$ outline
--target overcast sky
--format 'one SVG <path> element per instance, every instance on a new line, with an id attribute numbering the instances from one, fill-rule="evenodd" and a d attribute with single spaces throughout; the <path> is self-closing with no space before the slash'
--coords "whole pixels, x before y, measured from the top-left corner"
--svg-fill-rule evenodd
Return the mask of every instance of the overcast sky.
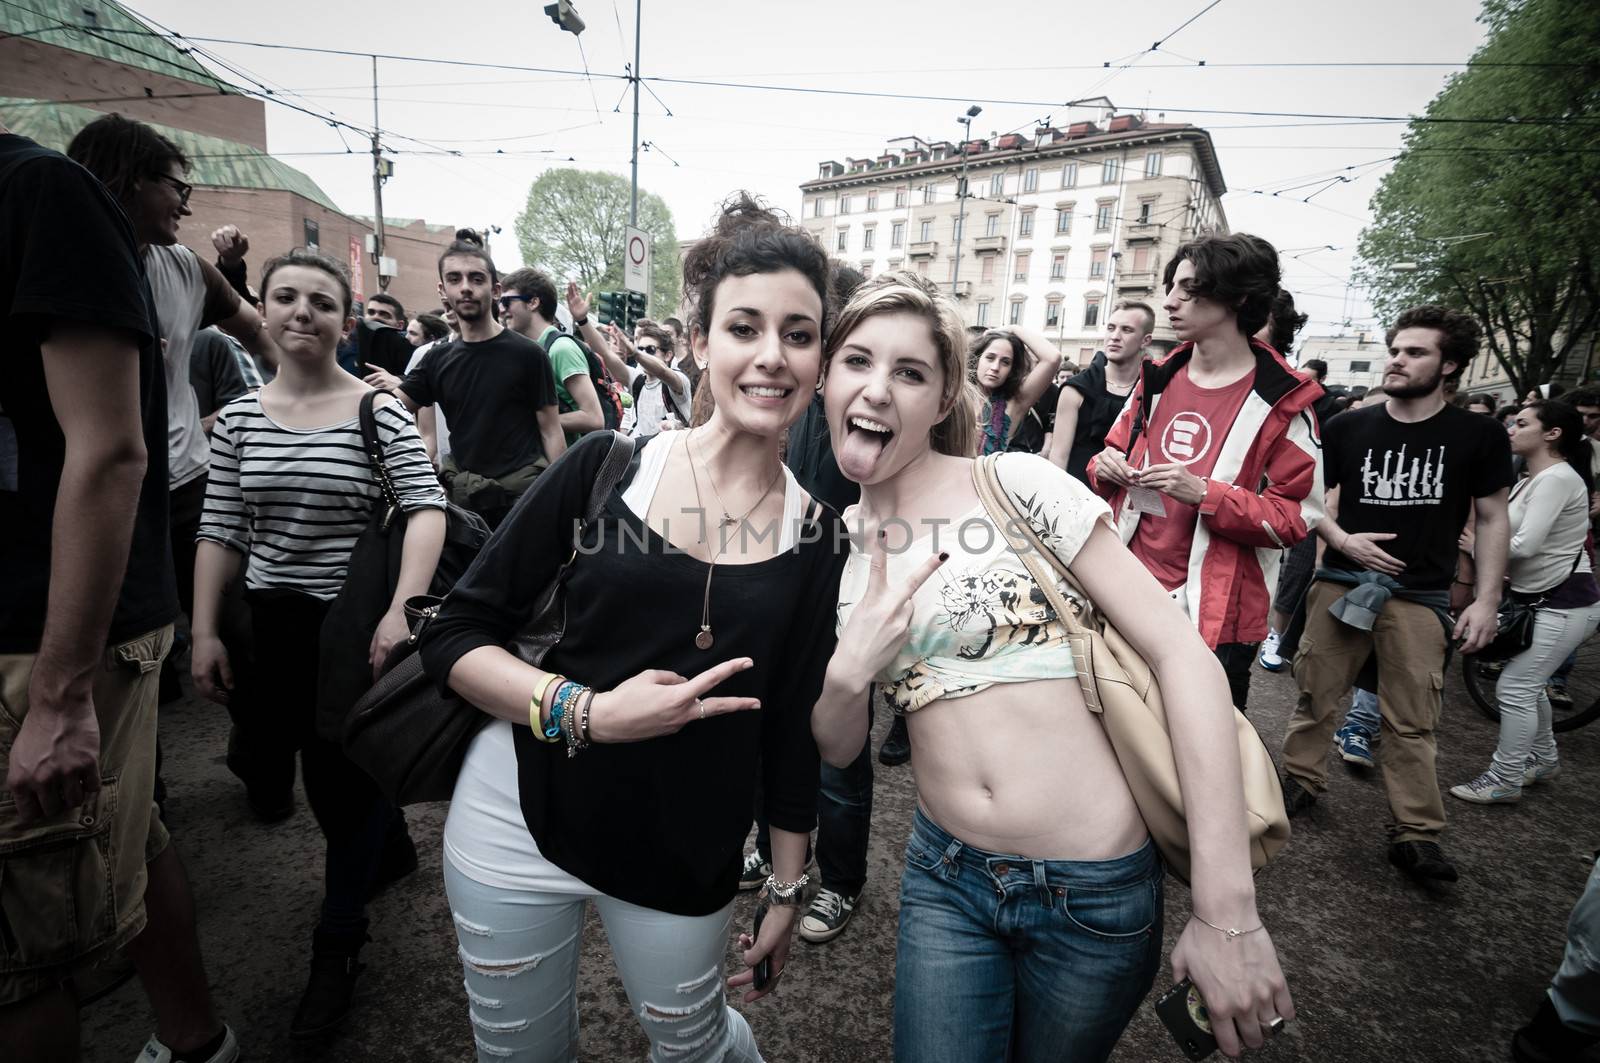
<path id="1" fill-rule="evenodd" d="M 1233 63 L 1461 63 L 1484 37 L 1472 0 L 1344 0 L 1338 2 L 1223 0 L 1174 34 L 1210 0 L 1105 3 L 923 0 L 917 3 L 644 0 L 642 71 L 655 94 L 643 93 L 640 138 L 657 147 L 640 155 L 640 184 L 667 199 L 682 237 L 701 232 L 724 194 L 744 186 L 797 213 L 800 185 L 823 159 L 875 155 L 897 135 L 957 140 L 957 117 L 971 101 L 984 106 L 973 134 L 1027 130 L 1047 116 L 1057 125 L 1093 116 L 1048 103 L 1105 94 L 1120 108 L 1209 128 L 1229 191 L 1223 202 L 1233 230 L 1259 233 L 1285 251 L 1286 283 L 1312 317 L 1309 333 L 1334 333 L 1345 318 L 1370 327 L 1368 303 L 1347 285 L 1367 205 L 1401 140 L 1404 123 L 1222 114 L 1249 111 L 1400 117 L 1419 113 L 1457 67 L 1389 65 L 1306 68 L 1230 67 Z M 591 71 L 593 79 L 380 59 L 381 125 L 401 150 L 460 149 L 462 157 L 400 154 L 384 194 L 385 214 L 474 227 L 501 226 L 493 246 L 502 269 L 520 265 L 511 226 L 531 183 L 546 167 L 563 165 L 628 173 L 632 101 L 618 75 L 633 57 L 634 5 L 626 0 L 576 0 L 587 28 L 579 41 L 542 15 L 542 0 L 512 4 L 436 3 L 336 4 L 321 0 L 213 0 L 134 0 L 133 10 L 178 33 L 488 63 Z M 367 128 L 372 124 L 370 60 L 222 44 L 203 44 L 222 59 L 306 105 Z M 269 148 L 310 175 L 349 213 L 372 213 L 370 157 L 295 154 L 367 148 L 358 138 L 281 106 L 267 105 Z M 957 98 L 909 100 L 650 82 L 651 76 Z M 1351 179 L 1320 192 L 1316 183 L 1273 197 L 1270 192 L 1341 174 Z M 1100 65 L 1142 53 L 1130 69 L 1108 71 Z"/>

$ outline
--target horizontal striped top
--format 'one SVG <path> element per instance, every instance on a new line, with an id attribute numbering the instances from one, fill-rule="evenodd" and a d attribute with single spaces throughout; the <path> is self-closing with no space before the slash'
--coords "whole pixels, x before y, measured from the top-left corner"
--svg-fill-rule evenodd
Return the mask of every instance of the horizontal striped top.
<path id="1" fill-rule="evenodd" d="M 357 417 L 325 428 L 299 429 L 279 425 L 265 413 L 254 391 L 223 406 L 212 435 L 210 472 L 198 538 L 216 542 L 247 555 L 245 577 L 247 589 L 288 589 L 329 601 L 337 596 L 345 577 L 351 550 L 383 498 L 363 448 Z M 374 410 L 387 468 L 405 511 L 445 507 L 445 497 L 408 410 L 393 401 Z"/>

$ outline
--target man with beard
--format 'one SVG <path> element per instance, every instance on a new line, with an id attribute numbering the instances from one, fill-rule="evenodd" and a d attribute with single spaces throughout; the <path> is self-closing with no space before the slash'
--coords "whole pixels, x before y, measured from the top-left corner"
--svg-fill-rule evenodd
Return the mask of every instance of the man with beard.
<path id="1" fill-rule="evenodd" d="M 1151 342 L 1156 315 L 1149 305 L 1138 301 L 1120 301 L 1108 317 L 1103 358 L 1097 357 L 1091 365 L 1067 380 L 1060 390 L 1055 412 L 1049 460 L 1087 484 L 1087 463 L 1104 448 L 1106 435 L 1139 377 L 1145 347 Z"/>
<path id="2" fill-rule="evenodd" d="M 1332 418 L 1322 437 L 1329 514 L 1315 530 L 1328 546 L 1308 595 L 1304 650 L 1295 671 L 1302 691 L 1283 746 L 1285 804 L 1290 816 L 1307 809 L 1325 788 L 1327 754 L 1339 703 L 1370 654 L 1376 656 L 1384 749 L 1381 765 L 1392 815 L 1388 859 L 1425 887 L 1457 880 L 1457 872 L 1437 845 L 1446 821 L 1434 765 L 1443 673 L 1452 638 L 1469 654 L 1493 639 L 1508 549 L 1509 445 L 1505 431 L 1493 421 L 1448 404 L 1444 398 L 1446 380 L 1459 378 L 1478 349 L 1480 330 L 1468 315 L 1427 304 L 1403 312 L 1388 333 L 1389 358 L 1383 382 L 1388 401 Z M 1470 509 L 1476 516 L 1476 596 L 1455 621 L 1449 613 L 1449 592 L 1456 575 L 1457 543 Z"/>
<path id="3" fill-rule="evenodd" d="M 493 528 L 501 521 L 542 470 L 562 454 L 566 446 L 558 414 L 555 384 L 549 359 L 539 344 L 498 324 L 490 310 L 501 289 L 495 266 L 480 242 L 458 237 L 442 254 L 438 263 L 440 296 L 457 317 L 459 336 L 436 345 L 394 392 L 412 412 L 438 404 L 449 420 L 451 453 L 440 469 L 453 501 L 480 514 Z"/>

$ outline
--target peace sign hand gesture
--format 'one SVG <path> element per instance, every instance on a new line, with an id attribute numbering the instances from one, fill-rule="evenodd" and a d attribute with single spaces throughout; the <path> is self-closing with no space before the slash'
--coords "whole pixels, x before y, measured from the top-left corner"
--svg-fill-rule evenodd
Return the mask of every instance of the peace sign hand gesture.
<path id="1" fill-rule="evenodd" d="M 678 732 L 689 723 L 728 713 L 760 709 L 759 699 L 744 697 L 701 697 L 732 676 L 753 666 L 751 658 L 736 658 L 716 665 L 689 679 L 666 670 L 646 670 L 627 680 L 612 691 L 596 694 L 590 708 L 589 739 L 598 743 L 634 742 Z"/>
<path id="2" fill-rule="evenodd" d="M 949 557 L 946 551 L 925 559 L 906 583 L 893 587 L 888 580 L 885 534 L 880 530 L 873 550 L 865 594 L 854 608 L 844 629 L 840 634 L 830 669 L 853 686 L 865 687 L 878 673 L 892 662 L 908 638 L 913 614 L 913 599 L 917 591 Z"/>

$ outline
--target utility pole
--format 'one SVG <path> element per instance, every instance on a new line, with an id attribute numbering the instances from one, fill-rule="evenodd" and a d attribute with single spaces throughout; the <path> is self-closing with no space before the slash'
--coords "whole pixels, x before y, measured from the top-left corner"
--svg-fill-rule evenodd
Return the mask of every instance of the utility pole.
<path id="1" fill-rule="evenodd" d="M 958 121 L 965 125 L 965 135 L 960 147 L 962 162 L 957 194 L 959 202 L 958 218 L 956 225 L 956 252 L 952 272 L 952 297 L 959 298 L 959 272 L 961 257 L 961 244 L 964 237 L 965 202 L 968 196 L 967 179 L 968 157 L 967 146 L 971 139 L 971 120 L 981 113 L 982 108 L 973 104 Z"/>
<path id="2" fill-rule="evenodd" d="M 642 26 L 642 0 L 636 0 L 635 59 L 632 70 L 633 92 L 633 119 L 631 165 L 630 225 L 637 227 L 638 176 L 640 97 L 640 73 Z"/>
<path id="3" fill-rule="evenodd" d="M 382 273 L 382 262 L 385 252 L 385 228 L 382 197 L 384 170 L 381 148 L 379 126 L 379 100 L 377 56 L 373 54 L 371 58 L 373 86 L 373 127 L 371 141 L 371 150 L 373 158 L 373 177 L 375 238 L 373 260 L 376 267 L 379 291 L 387 290 L 389 278 Z"/>

